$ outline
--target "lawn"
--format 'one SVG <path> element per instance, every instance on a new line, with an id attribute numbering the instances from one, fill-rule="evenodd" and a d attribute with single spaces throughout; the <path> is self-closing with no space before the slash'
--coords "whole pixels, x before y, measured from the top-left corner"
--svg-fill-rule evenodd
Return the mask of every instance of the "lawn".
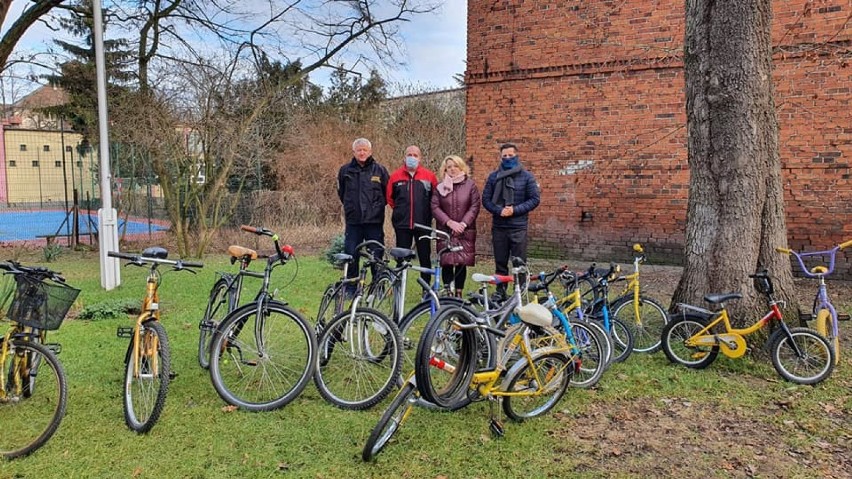
<path id="1" fill-rule="evenodd" d="M 96 321 L 68 320 L 50 339 L 62 344 L 61 359 L 69 380 L 68 412 L 54 438 L 29 457 L 0 463 L 0 478 L 107 477 L 446 477 L 646 477 L 650 476 L 777 477 L 852 476 L 850 445 L 852 426 L 852 364 L 847 353 L 832 378 L 817 387 L 797 386 L 780 380 L 766 358 L 738 360 L 721 358 L 707 370 L 693 371 L 669 365 L 663 354 L 634 356 L 610 369 L 595 390 L 570 389 L 553 414 L 523 423 L 506 423 L 506 436 L 497 440 L 488 433 L 489 403 L 479 403 L 454 414 L 417 410 L 374 464 L 360 461 L 361 447 L 390 399 L 368 412 L 348 412 L 326 404 L 311 383 L 298 400 L 275 412 L 251 413 L 230 410 L 214 391 L 207 373 L 196 365 L 198 325 L 215 272 L 233 269 L 223 256 L 209 256 L 199 274 L 165 273 L 161 290 L 161 309 L 172 347 L 172 363 L 179 376 L 172 382 L 164 413 L 149 435 L 136 435 L 124 425 L 121 403 L 122 361 L 128 340 L 115 337 L 116 328 L 133 323 L 129 317 Z M 137 299 L 143 294 L 146 269 L 122 268 L 122 286 L 107 293 L 100 288 L 97 254 L 65 252 L 51 267 L 64 272 L 70 284 L 82 288 L 78 307 L 97 304 L 108 299 Z M 319 258 L 305 257 L 276 270 L 278 294 L 312 320 L 323 288 L 339 274 Z M 844 338 L 852 334 L 848 323 L 842 324 Z"/>

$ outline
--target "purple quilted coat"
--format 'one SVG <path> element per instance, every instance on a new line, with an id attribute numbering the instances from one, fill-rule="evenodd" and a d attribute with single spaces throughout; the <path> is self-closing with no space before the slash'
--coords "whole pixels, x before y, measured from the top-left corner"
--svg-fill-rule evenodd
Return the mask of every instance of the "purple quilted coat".
<path id="1" fill-rule="evenodd" d="M 455 244 L 461 244 L 464 249 L 458 252 L 449 252 L 443 255 L 441 262 L 441 266 L 454 265 L 474 266 L 475 262 L 476 220 L 479 213 L 481 204 L 479 191 L 475 183 L 468 177 L 463 182 L 453 185 L 453 191 L 446 196 L 442 196 L 438 191 L 434 192 L 431 199 L 431 209 L 438 228 L 456 237 Z M 451 220 L 462 222 L 468 225 L 466 230 L 459 236 L 452 232 L 446 223 Z M 437 252 L 447 245 L 442 241 L 438 241 Z"/>

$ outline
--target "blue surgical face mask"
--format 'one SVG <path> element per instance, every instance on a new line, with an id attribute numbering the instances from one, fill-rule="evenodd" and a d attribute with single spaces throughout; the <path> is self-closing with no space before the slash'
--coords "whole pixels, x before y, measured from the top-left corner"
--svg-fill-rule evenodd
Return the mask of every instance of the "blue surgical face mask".
<path id="1" fill-rule="evenodd" d="M 510 157 L 501 159 L 501 165 L 502 169 L 507 170 L 514 168 L 518 165 L 518 156 L 517 155 Z"/>
<path id="2" fill-rule="evenodd" d="M 418 167 L 420 161 L 418 158 L 411 156 L 407 156 L 405 159 L 405 163 L 406 167 L 410 169 L 414 169 Z"/>

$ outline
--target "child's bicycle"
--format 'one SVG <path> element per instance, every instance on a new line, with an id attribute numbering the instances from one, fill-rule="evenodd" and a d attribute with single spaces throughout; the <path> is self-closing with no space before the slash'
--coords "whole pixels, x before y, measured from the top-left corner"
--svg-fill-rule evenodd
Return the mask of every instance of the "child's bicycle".
<path id="1" fill-rule="evenodd" d="M 146 433 L 156 424 L 162 412 L 172 376 L 169 344 L 166 332 L 160 321 L 160 314 L 158 289 L 161 283 L 160 265 L 170 266 L 175 271 L 187 271 L 195 274 L 192 268 L 201 268 L 204 264 L 180 260 L 168 260 L 168 250 L 160 247 L 148 247 L 139 254 L 124 253 L 109 251 L 108 256 L 127 260 L 126 266 L 149 267 L 149 271 L 146 281 L 146 290 L 140 313 L 133 327 L 118 327 L 116 336 L 129 339 L 128 348 L 124 358 L 125 370 L 123 385 L 123 405 L 125 421 L 129 428 L 139 433 Z"/>
<path id="2" fill-rule="evenodd" d="M 612 301 L 610 307 L 612 316 L 621 321 L 630 328 L 633 338 L 633 351 L 643 353 L 653 353 L 659 350 L 661 333 L 669 319 L 666 311 L 658 301 L 644 295 L 640 291 L 640 264 L 646 262 L 646 256 L 641 244 L 633 244 L 634 258 L 634 272 L 628 275 L 620 276 L 616 280 L 627 280 L 628 284 L 616 299 Z"/>
<path id="3" fill-rule="evenodd" d="M 30 454 L 48 441 L 58 428 L 66 410 L 67 389 L 64 371 L 56 356 L 61 349 L 59 344 L 46 343 L 47 330 L 57 330 L 80 291 L 67 285 L 59 273 L 42 267 L 27 267 L 15 262 L 2 262 L 0 268 L 4 275 L 14 275 L 14 284 L 7 289 L 0 288 L 0 320 L 11 321 L 11 326 L 0 339 L 0 431 L 0 456 L 10 459 Z M 4 317 L 3 306 L 11 298 L 11 303 Z"/>
<path id="4" fill-rule="evenodd" d="M 214 333 L 225 316 L 234 310 L 239 306 L 242 290 L 243 278 L 247 276 L 262 279 L 264 274 L 248 270 L 250 263 L 257 259 L 267 257 L 259 254 L 254 250 L 232 244 L 228 249 L 231 264 L 239 263 L 239 269 L 235 274 L 224 272 L 217 273 L 219 277 L 209 293 L 207 306 L 199 324 L 199 337 L 198 360 L 200 366 L 204 369 L 209 369 L 210 347 Z"/>
<path id="5" fill-rule="evenodd" d="M 784 323 L 779 300 L 773 298 L 773 285 L 767 271 L 748 276 L 754 279 L 755 289 L 767 297 L 769 312 L 751 326 L 741 329 L 733 328 L 724 303 L 729 300 L 739 299 L 743 296 L 738 293 L 705 295 L 704 299 L 711 304 L 719 304 L 720 310 L 716 312 L 684 304 L 677 304 L 681 312 L 674 315 L 663 330 L 661 338 L 661 347 L 670 361 L 695 369 L 704 369 L 715 360 L 720 350 L 730 358 L 741 358 L 747 351 L 745 337 L 770 324 L 778 325 L 767 341 L 773 365 L 778 373 L 786 380 L 800 384 L 816 384 L 829 377 L 834 367 L 834 352 L 827 339 L 812 329 L 799 327 L 791 328 Z"/>
<path id="6" fill-rule="evenodd" d="M 852 245 L 852 239 L 826 251 L 821 251 L 798 253 L 786 248 L 776 248 L 777 252 L 795 256 L 801 271 L 806 277 L 818 279 L 818 288 L 813 303 L 812 312 L 808 314 L 799 314 L 804 326 L 808 320 L 815 320 L 815 329 L 828 340 L 833 349 L 835 364 L 839 363 L 840 355 L 839 326 L 838 321 L 849 320 L 851 316 L 838 314 L 828 295 L 825 277 L 834 272 L 835 260 L 837 252 Z M 804 259 L 812 256 L 829 256 L 829 267 L 821 265 L 808 269 L 805 265 Z"/>

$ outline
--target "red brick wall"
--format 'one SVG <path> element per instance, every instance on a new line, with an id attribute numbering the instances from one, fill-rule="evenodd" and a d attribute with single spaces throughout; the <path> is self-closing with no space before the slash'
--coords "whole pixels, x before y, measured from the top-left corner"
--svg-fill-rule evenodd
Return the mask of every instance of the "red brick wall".
<path id="1" fill-rule="evenodd" d="M 602 260 L 629 258 L 632 242 L 644 242 L 655 260 L 679 261 L 683 249 L 689 177 L 687 154 L 683 64 L 684 0 L 556 1 L 468 1 L 467 148 L 479 184 L 498 163 L 498 145 L 509 140 L 518 144 L 523 164 L 537 176 L 542 188 L 542 204 L 531 216 L 531 249 L 538 253 Z M 790 244 L 795 249 L 829 248 L 852 237 L 852 187 L 848 162 L 852 154 L 852 0 L 781 0 L 774 2 L 775 81 Z M 490 218 L 486 211 L 480 218 L 481 252 L 490 252 Z"/>

